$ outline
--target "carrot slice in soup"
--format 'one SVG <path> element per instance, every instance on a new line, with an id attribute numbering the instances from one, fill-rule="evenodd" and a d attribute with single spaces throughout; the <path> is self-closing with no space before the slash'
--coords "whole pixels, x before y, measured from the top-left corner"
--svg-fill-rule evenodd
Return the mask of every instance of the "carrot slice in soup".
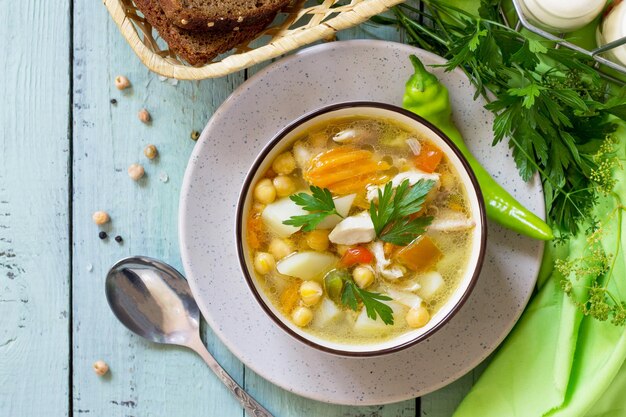
<path id="1" fill-rule="evenodd" d="M 264 234 L 263 230 L 263 226 L 261 217 L 257 214 L 252 216 L 248 218 L 247 229 L 247 237 L 248 243 L 251 249 L 259 249 L 266 240 L 265 232 Z"/>
<path id="2" fill-rule="evenodd" d="M 415 167 L 425 172 L 430 173 L 434 172 L 440 163 L 443 157 L 443 152 L 435 146 L 428 143 L 421 143 L 421 150 L 420 154 L 415 156 L 413 160 Z"/>
<path id="3" fill-rule="evenodd" d="M 415 271 L 426 271 L 433 267 L 442 256 L 442 252 L 428 236 L 421 236 L 407 246 L 398 251 L 396 255 L 396 260 L 405 266 Z"/>
<path id="4" fill-rule="evenodd" d="M 370 184 L 377 184 L 382 172 L 386 171 L 391 167 L 389 163 L 376 160 L 373 153 L 368 150 L 358 149 L 351 146 L 341 146 L 318 154 L 310 161 L 309 166 L 304 173 L 305 180 L 313 185 L 328 189 L 335 194 L 348 194 L 362 191 L 364 187 Z"/>
<path id="5" fill-rule="evenodd" d="M 281 294 L 279 299 L 282 310 L 287 314 L 291 313 L 297 304 L 299 300 L 299 294 L 298 292 L 301 282 L 300 280 L 296 280 L 286 288 Z"/>

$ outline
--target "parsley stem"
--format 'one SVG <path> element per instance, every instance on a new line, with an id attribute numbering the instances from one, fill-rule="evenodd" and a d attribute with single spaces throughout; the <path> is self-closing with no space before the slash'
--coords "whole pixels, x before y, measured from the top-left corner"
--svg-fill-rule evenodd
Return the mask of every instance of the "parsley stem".
<path id="1" fill-rule="evenodd" d="M 416 29 L 426 34 L 442 44 L 446 45 L 445 41 L 411 19 L 405 14 L 396 7 L 392 7 L 393 12 L 403 25 L 407 31 L 414 41 L 418 43 L 425 49 L 429 50 L 433 50 L 432 46 L 427 43 L 424 39 L 415 32 Z"/>
<path id="2" fill-rule="evenodd" d="M 437 23 L 441 29 L 441 30 L 448 39 L 448 43 L 452 41 L 452 38 L 449 32 L 440 15 L 439 11 L 435 9 L 431 9 L 432 15 L 432 17 Z"/>
<path id="3" fill-rule="evenodd" d="M 460 25 L 463 25 L 467 22 L 463 22 L 456 14 L 449 13 L 452 11 L 470 18 L 475 18 L 475 16 L 470 15 L 464 10 L 449 5 L 441 4 L 437 2 L 433 2 L 429 0 L 422 0 L 422 2 L 428 6 L 432 10 L 436 10 L 441 11 L 446 14 L 446 16 Z"/>

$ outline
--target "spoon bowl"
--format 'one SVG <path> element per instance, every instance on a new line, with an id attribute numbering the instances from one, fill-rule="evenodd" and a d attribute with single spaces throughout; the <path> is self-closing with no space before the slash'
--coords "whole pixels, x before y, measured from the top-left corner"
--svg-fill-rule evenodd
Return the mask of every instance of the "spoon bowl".
<path id="1" fill-rule="evenodd" d="M 112 267 L 107 276 L 105 289 L 108 302 L 116 317 L 128 328 L 135 333 L 156 343 L 185 345 L 189 342 L 188 335 L 198 333 L 200 313 L 189 286 L 183 276 L 172 267 L 150 258 L 137 256 L 119 261 Z"/>
<path id="2" fill-rule="evenodd" d="M 199 333 L 200 312 L 187 282 L 179 272 L 167 264 L 148 257 L 136 256 L 120 260 L 112 266 L 106 277 L 105 290 L 108 303 L 118 320 L 134 333 L 156 343 L 185 346 L 197 352 L 233 394 L 250 415 L 257 417 L 271 417 L 271 414 L 238 385 L 219 364 L 208 351 L 201 340 Z"/>

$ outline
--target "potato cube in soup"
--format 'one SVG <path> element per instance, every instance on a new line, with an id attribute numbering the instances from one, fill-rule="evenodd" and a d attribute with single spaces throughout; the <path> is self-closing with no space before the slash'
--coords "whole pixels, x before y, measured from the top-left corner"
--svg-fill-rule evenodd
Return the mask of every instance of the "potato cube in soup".
<path id="1" fill-rule="evenodd" d="M 354 329 L 356 333 L 371 335 L 373 336 L 383 334 L 390 331 L 395 327 L 401 325 L 401 321 L 405 315 L 408 309 L 393 301 L 386 301 L 385 303 L 391 307 L 393 311 L 394 321 L 394 325 L 388 325 L 384 323 L 380 317 L 378 317 L 374 320 L 368 317 L 366 309 L 362 308 L 354 324 Z"/>
<path id="2" fill-rule="evenodd" d="M 422 287 L 418 290 L 418 294 L 428 300 L 432 299 L 444 286 L 444 281 L 442 276 L 439 272 L 435 271 L 431 271 L 426 273 L 418 278 L 418 281 Z"/>
<path id="3" fill-rule="evenodd" d="M 335 206 L 339 215 L 334 214 L 329 216 L 324 219 L 317 225 L 317 229 L 331 229 L 337 225 L 343 218 L 347 217 L 349 213 L 353 203 L 356 197 L 356 194 L 351 194 L 341 197 L 335 198 L 334 201 Z"/>
<path id="4" fill-rule="evenodd" d="M 286 237 L 292 235 L 301 229 L 298 227 L 283 224 L 283 222 L 294 216 L 306 215 L 308 212 L 287 197 L 284 197 L 266 206 L 262 212 L 261 217 L 264 222 L 274 233 L 280 237 Z"/>
<path id="5" fill-rule="evenodd" d="M 314 280 L 321 281 L 325 273 L 332 269 L 338 263 L 338 258 L 330 253 L 324 253 L 312 251 L 302 251 L 291 255 L 279 261 L 276 267 L 279 273 L 305 280 Z"/>
<path id="6" fill-rule="evenodd" d="M 312 323 L 312 326 L 318 328 L 323 328 L 342 317 L 343 311 L 332 301 L 328 297 L 324 297 L 315 313 L 315 316 Z"/>

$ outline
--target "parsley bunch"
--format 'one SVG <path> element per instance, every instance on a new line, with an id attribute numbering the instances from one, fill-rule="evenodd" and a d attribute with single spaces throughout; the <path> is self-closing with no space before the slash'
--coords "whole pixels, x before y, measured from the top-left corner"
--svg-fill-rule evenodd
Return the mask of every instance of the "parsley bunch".
<path id="1" fill-rule="evenodd" d="M 597 189 L 607 189 L 606 176 L 596 175 L 602 168 L 603 160 L 596 157 L 607 137 L 617 127 L 608 117 L 612 115 L 626 119 L 626 102 L 623 94 L 609 99 L 607 85 L 590 65 L 589 58 L 575 51 L 565 48 L 555 49 L 546 41 L 540 41 L 531 35 L 508 28 L 499 13 L 499 0 L 482 0 L 478 17 L 441 0 L 423 0 L 421 9 L 404 3 L 393 8 L 394 18 L 379 16 L 372 21 L 384 24 L 397 24 L 406 29 L 410 43 L 438 54 L 450 60 L 444 66 L 447 70 L 462 69 L 476 88 L 476 96 L 482 95 L 490 102 L 486 108 L 495 114 L 494 129 L 494 144 L 507 140 L 521 177 L 526 181 L 539 172 L 544 188 L 550 221 L 566 236 L 578 233 L 597 202 Z"/>

